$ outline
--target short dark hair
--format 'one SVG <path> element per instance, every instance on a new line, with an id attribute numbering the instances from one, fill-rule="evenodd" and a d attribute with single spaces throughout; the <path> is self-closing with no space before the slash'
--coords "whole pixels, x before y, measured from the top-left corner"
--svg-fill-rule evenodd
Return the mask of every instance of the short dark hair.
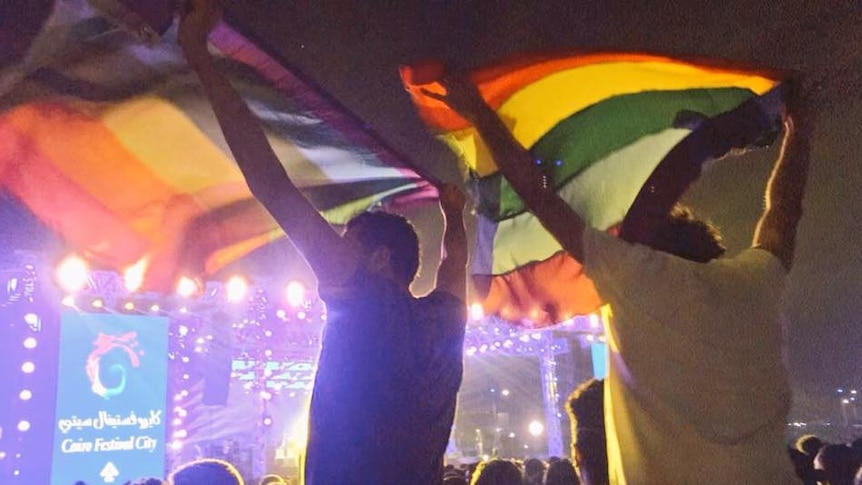
<path id="1" fill-rule="evenodd" d="M 677 204 L 671 209 L 666 223 L 654 235 L 649 244 L 652 248 L 672 254 L 691 261 L 703 263 L 713 260 L 723 255 L 726 249 L 718 229 L 711 222 L 698 219 L 691 209 L 681 204 Z"/>
<path id="2" fill-rule="evenodd" d="M 196 485 L 204 483 L 212 485 L 244 485 L 244 481 L 235 467 L 228 462 L 216 459 L 200 459 L 188 463 L 181 466 L 172 473 L 168 481 L 171 485 Z"/>
<path id="3" fill-rule="evenodd" d="M 485 461 L 480 463 L 473 474 L 471 485 L 522 485 L 524 477 L 519 467 L 513 461 L 496 458 L 489 461 Z"/>
<path id="4" fill-rule="evenodd" d="M 578 468 L 581 469 L 582 481 L 587 484 L 601 484 L 608 483 L 608 460 L 606 446 L 606 434 L 604 418 L 604 379 L 590 379 L 577 387 L 567 399 L 566 408 L 570 418 L 572 433 L 572 451 L 578 462 Z"/>
<path id="5" fill-rule="evenodd" d="M 375 212 L 365 212 L 355 217 L 348 222 L 346 227 L 348 231 L 355 230 L 358 240 L 365 246 L 371 249 L 381 246 L 386 247 L 390 253 L 391 263 L 396 276 L 400 282 L 409 285 L 416 276 L 419 265 L 420 253 L 418 236 L 412 224 L 405 218 L 399 215 L 379 211 Z"/>

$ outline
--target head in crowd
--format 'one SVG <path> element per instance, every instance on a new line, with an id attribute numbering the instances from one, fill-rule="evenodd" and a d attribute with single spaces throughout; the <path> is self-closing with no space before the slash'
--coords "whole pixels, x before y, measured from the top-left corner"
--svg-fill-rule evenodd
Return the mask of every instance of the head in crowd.
<path id="1" fill-rule="evenodd" d="M 443 485 L 468 485 L 466 478 L 464 476 L 460 475 L 448 474 L 450 475 L 445 475 L 443 481 Z"/>
<path id="2" fill-rule="evenodd" d="M 412 224 L 403 217 L 398 215 L 381 212 L 367 212 L 359 215 L 349 221 L 344 237 L 358 242 L 364 250 L 364 261 L 366 271 L 390 277 L 398 283 L 407 287 L 414 279 L 418 270 L 420 253 L 418 236 Z"/>
<path id="3" fill-rule="evenodd" d="M 572 434 L 572 452 L 581 482 L 587 485 L 603 485 L 609 483 L 604 418 L 604 381 L 599 379 L 591 379 L 582 384 L 572 392 L 568 399 L 566 408 L 570 418 Z"/>
<path id="4" fill-rule="evenodd" d="M 212 485 L 244 485 L 244 481 L 235 467 L 226 461 L 214 459 L 200 459 L 181 466 L 172 473 L 167 482 L 170 485 L 199 485 L 203 484 Z"/>
<path id="5" fill-rule="evenodd" d="M 846 445 L 840 444 L 822 446 L 815 459 L 814 465 L 816 470 L 822 470 L 822 480 L 829 485 L 853 485 L 855 477 L 862 463 L 862 455 L 856 450 Z"/>
<path id="6" fill-rule="evenodd" d="M 545 485 L 579 485 L 580 483 L 573 464 L 568 459 L 562 459 L 550 464 L 548 467 L 545 477 Z"/>
<path id="7" fill-rule="evenodd" d="M 523 485 L 523 475 L 519 467 L 512 461 L 500 459 L 494 459 L 479 464 L 472 476 L 471 485 Z"/>
<path id="8" fill-rule="evenodd" d="M 540 485 L 543 483 L 543 479 L 545 472 L 545 464 L 542 460 L 535 458 L 526 459 L 523 464 L 524 468 L 525 482 L 528 485 Z"/>
<path id="9" fill-rule="evenodd" d="M 152 478 L 141 478 L 127 482 L 125 485 L 163 485 L 162 479 L 150 477 Z"/>
<path id="10" fill-rule="evenodd" d="M 676 204 L 661 226 L 652 237 L 649 246 L 654 249 L 672 254 L 691 261 L 703 263 L 713 260 L 723 255 L 726 249 L 723 244 L 721 236 L 716 227 L 710 223 L 697 218 L 691 209 L 680 204 Z"/>
<path id="11" fill-rule="evenodd" d="M 806 455 L 810 456 L 812 461 L 819 451 L 825 444 L 821 439 L 814 435 L 810 434 L 799 436 L 795 443 L 795 448 Z"/>
<path id="12" fill-rule="evenodd" d="M 259 485 L 285 485 L 288 483 L 281 476 L 274 474 L 268 474 L 260 478 Z"/>

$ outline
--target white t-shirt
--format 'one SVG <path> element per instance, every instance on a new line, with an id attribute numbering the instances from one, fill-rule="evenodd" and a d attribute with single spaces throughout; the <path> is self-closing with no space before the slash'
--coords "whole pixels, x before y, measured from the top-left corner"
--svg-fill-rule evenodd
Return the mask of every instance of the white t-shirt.
<path id="1" fill-rule="evenodd" d="M 585 270 L 614 312 L 607 333 L 609 348 L 609 373 L 605 388 L 605 414 L 611 483 L 632 485 L 771 484 L 782 485 L 796 482 L 786 450 L 784 431 L 792 397 L 782 355 L 783 339 L 780 308 L 786 272 L 776 257 L 762 249 L 749 249 L 732 258 L 719 259 L 706 264 L 693 262 L 640 245 L 631 244 L 602 232 L 589 229 L 584 234 Z"/>

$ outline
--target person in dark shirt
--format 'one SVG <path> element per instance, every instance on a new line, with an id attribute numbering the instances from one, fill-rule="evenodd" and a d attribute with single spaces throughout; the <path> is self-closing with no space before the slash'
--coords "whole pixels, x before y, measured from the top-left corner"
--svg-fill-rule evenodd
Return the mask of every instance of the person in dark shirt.
<path id="1" fill-rule="evenodd" d="M 459 188 L 444 183 L 440 188 L 440 200 L 446 223 L 444 238 L 445 255 L 438 270 L 435 290 L 424 298 L 416 298 L 408 291 L 419 264 L 418 238 L 409 223 L 400 216 L 382 213 L 361 214 L 349 223 L 343 236 L 336 233 L 295 186 L 272 150 L 259 123 L 230 83 L 220 74 L 207 48 L 207 35 L 221 15 L 212 0 L 192 0 L 185 11 L 180 24 L 179 39 L 187 59 L 200 78 L 231 151 L 251 191 L 278 222 L 315 272 L 321 297 L 327 304 L 328 317 L 310 409 L 309 437 L 304 474 L 306 485 L 362 483 L 385 484 L 439 484 L 442 480 L 443 456 L 454 417 L 456 395 L 461 381 L 465 307 L 467 248 L 462 216 L 465 200 Z"/>

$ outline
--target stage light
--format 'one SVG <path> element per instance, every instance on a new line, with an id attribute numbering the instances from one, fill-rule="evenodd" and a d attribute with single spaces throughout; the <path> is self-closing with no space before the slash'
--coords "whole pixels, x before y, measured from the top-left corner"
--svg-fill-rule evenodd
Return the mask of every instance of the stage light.
<path id="1" fill-rule="evenodd" d="M 268 349 L 267 348 L 264 352 L 264 355 L 267 357 L 271 357 L 272 355 L 272 350 Z"/>
<path id="2" fill-rule="evenodd" d="M 470 307 L 470 317 L 473 321 L 477 321 L 483 319 L 485 315 L 484 316 L 484 311 L 483 306 L 479 303 L 473 303 Z"/>
<path id="3" fill-rule="evenodd" d="M 188 413 L 185 409 L 181 407 L 174 408 L 178 416 L 179 416 L 182 418 L 183 418 L 187 417 Z"/>
<path id="4" fill-rule="evenodd" d="M 482 344 L 479 348 L 479 352 L 482 353 L 486 352 L 488 349 L 488 345 L 486 344 Z"/>
<path id="5" fill-rule="evenodd" d="M 59 263 L 56 272 L 56 278 L 61 288 L 67 293 L 74 293 L 83 289 L 87 282 L 89 270 L 87 263 L 81 258 L 75 255 L 69 255 Z"/>
<path id="6" fill-rule="evenodd" d="M 148 257 L 145 256 L 135 263 L 124 270 L 123 278 L 124 286 L 128 292 L 133 293 L 142 287 L 148 263 Z"/>
<path id="7" fill-rule="evenodd" d="M 2 460 L 6 458 L 6 452 L 4 451 L 0 451 L 0 460 Z"/>
<path id="8" fill-rule="evenodd" d="M 36 348 L 37 344 L 37 339 L 31 336 L 24 339 L 23 344 L 23 346 L 27 349 L 32 349 Z"/>
<path id="9" fill-rule="evenodd" d="M 178 329 L 180 338 L 181 337 L 185 337 L 188 333 L 189 332 L 189 328 L 185 325 L 179 325 Z"/>
<path id="10" fill-rule="evenodd" d="M 530 339 L 529 335 L 525 334 L 524 334 L 519 337 L 519 339 L 520 341 L 526 343 L 530 341 Z"/>
<path id="11" fill-rule="evenodd" d="M 540 436 L 544 431 L 544 425 L 540 421 L 534 420 L 529 423 L 528 430 L 531 436 L 536 437 Z"/>
<path id="12" fill-rule="evenodd" d="M 99 299 L 96 299 L 91 302 L 92 306 L 97 309 L 101 309 L 104 308 L 104 304 L 103 300 Z"/>
<path id="13" fill-rule="evenodd" d="M 234 275 L 226 282 L 226 293 L 227 301 L 231 303 L 236 303 L 241 302 L 243 298 L 246 294 L 248 289 L 248 284 L 245 279 L 240 276 Z"/>
<path id="14" fill-rule="evenodd" d="M 507 389 L 503 389 L 501 392 L 502 395 L 504 396 L 508 396 L 510 395 L 510 391 Z"/>
<path id="15" fill-rule="evenodd" d="M 135 305 L 134 302 L 129 301 L 124 304 L 124 309 L 127 311 L 132 311 L 135 309 Z"/>
<path id="16" fill-rule="evenodd" d="M 269 392 L 265 390 L 264 390 L 260 392 L 260 398 L 267 401 L 271 399 L 272 398 L 272 394 Z"/>
<path id="17" fill-rule="evenodd" d="M 182 447 L 182 442 L 178 441 L 172 441 L 170 444 L 170 448 L 174 451 L 179 451 Z"/>
<path id="18" fill-rule="evenodd" d="M 307 313 L 304 311 L 301 311 L 297 312 L 297 318 L 301 320 L 305 320 L 307 316 Z"/>
<path id="19" fill-rule="evenodd" d="M 266 330 L 264 333 L 265 336 L 268 337 L 272 337 L 272 331 L 270 330 Z"/>
<path id="20" fill-rule="evenodd" d="M 471 346 L 467 349 L 466 354 L 469 356 L 475 355 L 477 349 L 475 346 Z"/>
<path id="21" fill-rule="evenodd" d="M 512 439 L 516 437 L 516 434 L 513 432 L 510 432 L 508 436 L 511 440 Z"/>
<path id="22" fill-rule="evenodd" d="M 284 320 L 286 319 L 286 314 L 285 310 L 281 309 L 278 309 L 276 313 L 277 318 Z"/>
<path id="23" fill-rule="evenodd" d="M 188 437 L 188 433 L 185 429 L 181 429 L 176 431 L 173 433 L 173 438 L 176 439 L 182 439 Z"/>
<path id="24" fill-rule="evenodd" d="M 590 328 L 594 329 L 598 329 L 599 328 L 601 323 L 600 321 L 600 317 L 596 314 L 592 313 L 594 314 L 589 314 L 588 319 Z"/>
<path id="25" fill-rule="evenodd" d="M 179 426 L 182 424 L 182 420 L 179 418 L 174 418 L 172 421 L 172 426 Z"/>
<path id="26" fill-rule="evenodd" d="M 183 356 L 181 359 L 183 363 L 188 363 L 190 359 L 189 358 L 188 356 Z"/>
<path id="27" fill-rule="evenodd" d="M 36 314 L 31 312 L 24 315 L 24 320 L 27 325 L 31 327 L 35 327 L 39 326 L 40 320 L 39 316 Z"/>
<path id="28" fill-rule="evenodd" d="M 30 429 L 31 425 L 29 421 L 25 420 L 22 420 L 18 422 L 17 429 L 21 432 L 26 432 Z"/>
<path id="29" fill-rule="evenodd" d="M 23 401 L 27 401 L 32 398 L 32 392 L 28 389 L 24 389 L 20 391 L 19 395 L 19 399 Z"/>
<path id="30" fill-rule="evenodd" d="M 33 373 L 35 370 L 35 365 L 32 361 L 27 361 L 22 364 L 21 369 L 22 373 L 28 374 Z"/>
<path id="31" fill-rule="evenodd" d="M 154 313 L 160 311 L 160 307 L 158 304 L 154 304 L 150 306 L 150 311 Z"/>
<path id="32" fill-rule="evenodd" d="M 184 276 L 179 279 L 177 284 L 176 291 L 179 296 L 183 298 L 189 298 L 198 292 L 199 288 L 197 283 L 191 278 Z"/>
<path id="33" fill-rule="evenodd" d="M 179 312 L 183 314 L 187 314 L 188 312 L 188 308 L 184 306 L 179 309 Z"/>
<path id="34" fill-rule="evenodd" d="M 266 415 L 263 419 L 263 425 L 268 427 L 273 425 L 273 420 L 271 416 L 270 415 Z"/>
<path id="35" fill-rule="evenodd" d="M 74 296 L 70 295 L 66 295 L 61 301 L 62 306 L 70 307 L 74 307 L 75 305 L 75 301 Z"/>
<path id="36" fill-rule="evenodd" d="M 287 284 L 286 293 L 287 301 L 290 306 L 294 308 L 299 307 L 305 300 L 305 294 L 306 290 L 304 284 L 298 281 L 292 281 Z"/>

